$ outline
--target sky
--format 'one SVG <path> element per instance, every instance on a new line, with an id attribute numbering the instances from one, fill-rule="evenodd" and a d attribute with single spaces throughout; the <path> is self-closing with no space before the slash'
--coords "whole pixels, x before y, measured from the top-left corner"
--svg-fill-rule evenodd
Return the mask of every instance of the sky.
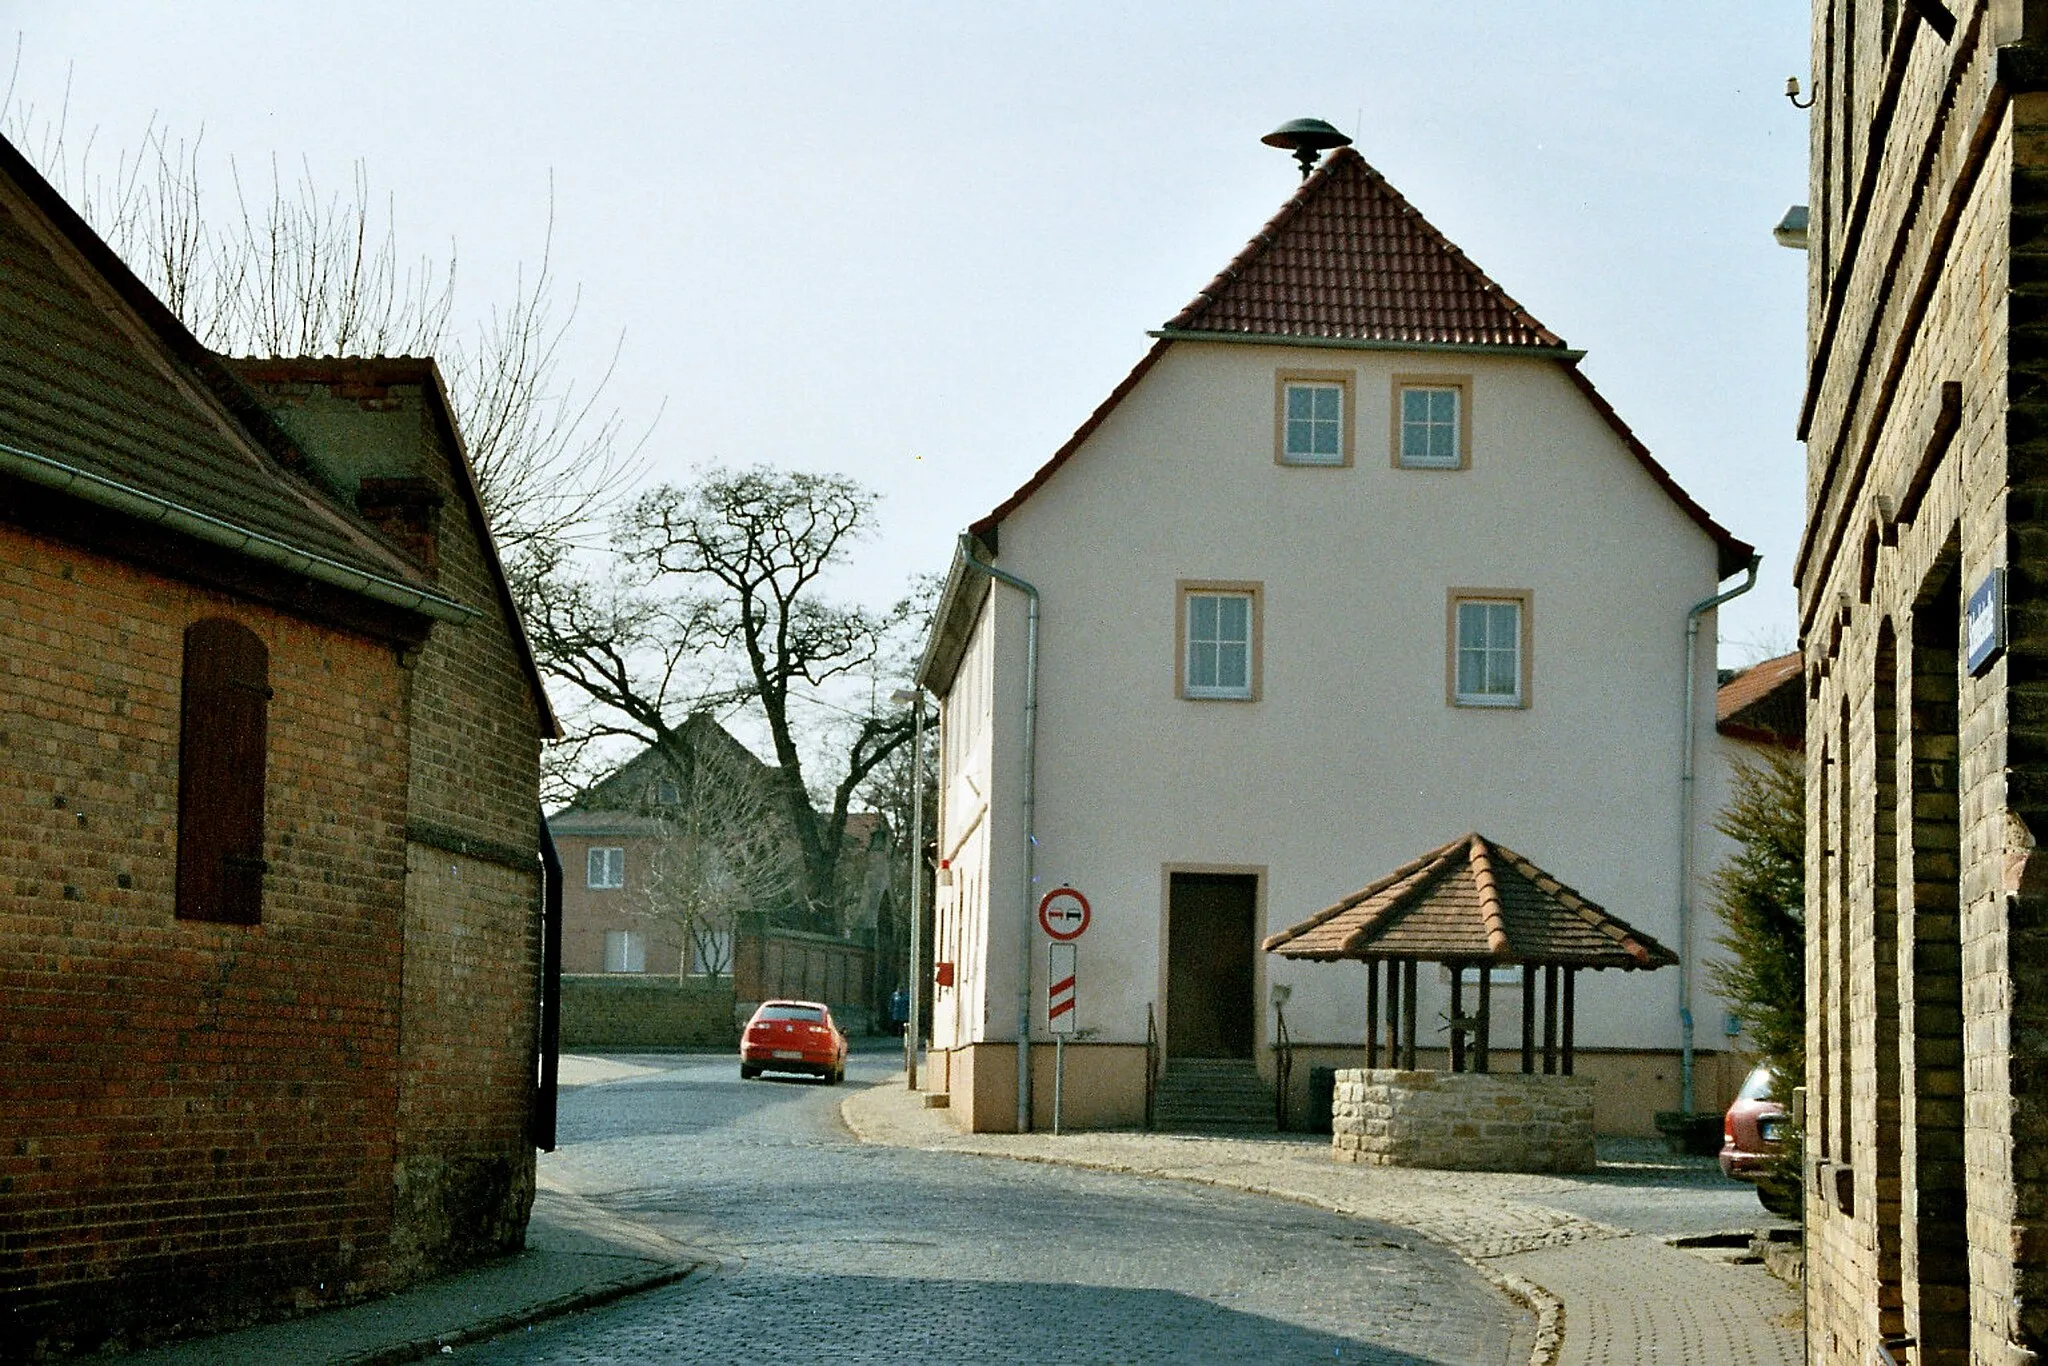
<path id="1" fill-rule="evenodd" d="M 341 188 L 359 160 L 394 212 L 403 251 L 458 256 L 457 326 L 483 314 L 543 252 L 577 309 L 561 372 L 587 386 L 619 355 L 606 397 L 647 440 L 649 479 L 681 479 L 705 464 L 761 464 L 849 473 L 884 495 L 878 529 L 836 588 L 881 605 L 915 573 L 944 571 L 955 535 L 1025 480 L 1091 412 L 1174 315 L 1279 207 L 1298 181 L 1292 160 L 1257 139 L 1294 116 L 1327 118 L 1432 222 L 1549 328 L 1588 353 L 1582 367 L 1688 493 L 1765 556 L 1759 588 L 1721 611 L 1722 663 L 1741 664 L 1795 647 L 1791 569 L 1803 507 L 1803 455 L 1794 433 L 1803 362 L 1805 257 L 1775 244 L 1769 230 L 1805 193 L 1807 118 L 1781 94 L 1786 75 L 1808 76 L 1805 6 L 1735 0 L 1709 6 L 1619 0 L 1293 3 L 581 3 L 293 4 L 31 0 L 10 7 L 14 112 L 65 120 L 104 153 L 136 145 L 151 123 L 200 142 L 210 167 L 305 166 L 319 184 Z"/>

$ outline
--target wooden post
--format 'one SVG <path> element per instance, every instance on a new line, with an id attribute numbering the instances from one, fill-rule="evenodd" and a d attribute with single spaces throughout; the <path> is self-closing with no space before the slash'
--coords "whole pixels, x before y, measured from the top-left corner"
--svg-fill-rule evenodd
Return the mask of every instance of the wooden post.
<path id="1" fill-rule="evenodd" d="M 1534 1047 L 1535 1032 L 1536 970 L 1534 964 L 1523 964 L 1521 1069 L 1524 1074 L 1532 1074 L 1535 1070 Z"/>
<path id="2" fill-rule="evenodd" d="M 1368 1070 L 1378 1067 L 1379 1040 L 1379 963 L 1375 960 L 1367 960 L 1364 965 L 1366 970 L 1365 1025 L 1365 1065 Z"/>
<path id="3" fill-rule="evenodd" d="M 1463 1012 L 1462 966 L 1455 961 L 1446 965 L 1451 973 L 1450 990 L 1449 1068 L 1453 1074 L 1465 1071 L 1464 1033 L 1460 1023 Z"/>
<path id="4" fill-rule="evenodd" d="M 1416 1070 L 1416 1058 L 1418 962 L 1412 958 L 1404 962 L 1402 968 L 1404 983 L 1403 1056 L 1402 1066 L 1409 1071 Z"/>
<path id="5" fill-rule="evenodd" d="M 1543 1073 L 1550 1076 L 1556 1072 L 1556 1058 L 1559 969 L 1555 964 L 1544 967 L 1543 1038 Z"/>
<path id="6" fill-rule="evenodd" d="M 1491 965 L 1482 965 L 1479 970 L 1477 1015 L 1478 1019 L 1476 1048 L 1475 1071 L 1482 1073 L 1490 1072 L 1490 1057 L 1491 1010 L 1490 1005 Z"/>
<path id="7" fill-rule="evenodd" d="M 1563 983 L 1562 1072 L 1566 1077 L 1574 1074 L 1575 977 L 1577 968 L 1565 968 Z"/>
<path id="8" fill-rule="evenodd" d="M 1401 1066 L 1400 1055 L 1401 981 L 1399 960 L 1390 960 L 1386 963 L 1385 1024 L 1385 1037 L 1387 1046 L 1386 1065 L 1390 1068 L 1397 1069 Z"/>

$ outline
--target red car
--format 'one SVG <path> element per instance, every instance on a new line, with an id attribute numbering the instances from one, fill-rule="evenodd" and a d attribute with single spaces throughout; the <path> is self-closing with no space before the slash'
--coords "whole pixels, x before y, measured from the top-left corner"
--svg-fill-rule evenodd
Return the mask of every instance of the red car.
<path id="1" fill-rule="evenodd" d="M 1769 1067 L 1761 1065 L 1752 1070 L 1724 1117 L 1724 1143 L 1718 1159 L 1725 1176 L 1757 1184 L 1760 1202 L 1774 1213 L 1789 1213 L 1783 1206 L 1792 1203 L 1796 1208 L 1797 1192 L 1780 1189 L 1782 1182 L 1773 1178 L 1772 1165 L 1780 1153 L 1789 1119 L 1784 1105 L 1774 1097 L 1777 1079 Z"/>
<path id="2" fill-rule="evenodd" d="M 760 1005 L 744 1029 L 740 1044 L 740 1075 L 743 1080 L 753 1079 L 765 1071 L 791 1072 L 817 1076 L 830 1085 L 844 1081 L 847 1042 L 824 1003 L 774 999 Z"/>

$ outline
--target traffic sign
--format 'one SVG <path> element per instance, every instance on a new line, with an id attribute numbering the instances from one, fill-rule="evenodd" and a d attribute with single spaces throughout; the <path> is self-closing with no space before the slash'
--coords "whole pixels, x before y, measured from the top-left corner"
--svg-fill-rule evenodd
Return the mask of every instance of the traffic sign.
<path id="1" fill-rule="evenodd" d="M 1077 946 L 1070 943 L 1048 944 L 1047 1028 L 1057 1037 L 1076 1033 Z"/>
<path id="2" fill-rule="evenodd" d="M 1062 886 L 1047 893 L 1039 902 L 1038 915 L 1041 926 L 1049 936 L 1058 941 L 1070 941 L 1078 938 L 1091 924 L 1092 914 L 1088 901 L 1081 892 L 1069 886 Z"/>

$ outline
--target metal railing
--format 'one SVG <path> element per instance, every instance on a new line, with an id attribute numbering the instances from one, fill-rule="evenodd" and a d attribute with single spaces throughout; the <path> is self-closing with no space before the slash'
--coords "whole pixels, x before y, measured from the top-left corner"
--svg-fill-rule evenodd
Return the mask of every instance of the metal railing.
<path id="1" fill-rule="evenodd" d="M 1275 1003 L 1276 1024 L 1274 1048 L 1276 1069 L 1275 1110 L 1276 1129 L 1284 1134 L 1288 1129 L 1288 1104 L 1293 1062 L 1291 1038 L 1286 1025 L 1283 1008 Z"/>
<path id="2" fill-rule="evenodd" d="M 1160 1049 L 1153 1004 L 1148 1001 L 1145 1050 L 1144 1128 L 1149 1131 L 1155 1127 L 1155 1103 Z"/>

